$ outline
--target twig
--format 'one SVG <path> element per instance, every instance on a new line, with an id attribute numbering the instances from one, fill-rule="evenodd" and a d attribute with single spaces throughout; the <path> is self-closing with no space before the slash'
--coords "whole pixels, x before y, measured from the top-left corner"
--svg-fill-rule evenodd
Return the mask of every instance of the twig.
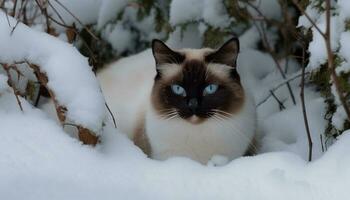
<path id="1" fill-rule="evenodd" d="M 320 135 L 320 139 L 321 147 L 323 154 L 325 151 L 323 141 L 323 137 L 321 133 Z"/>
<path id="2" fill-rule="evenodd" d="M 309 151 L 308 157 L 308 161 L 311 162 L 312 160 L 312 147 L 313 145 L 310 131 L 309 126 L 306 110 L 304 94 L 305 78 L 305 63 L 303 58 L 302 64 L 302 70 L 301 87 L 300 95 L 302 106 L 302 110 L 305 127 L 307 135 Z M 305 57 L 305 51 L 303 48 L 303 56 L 304 58 Z"/>
<path id="3" fill-rule="evenodd" d="M 71 123 L 63 123 L 63 127 L 68 126 L 72 126 L 78 128 L 78 125 Z"/>
<path id="4" fill-rule="evenodd" d="M 17 6 L 17 0 L 15 0 L 12 12 L 11 16 L 14 17 L 15 17 L 16 10 Z"/>
<path id="5" fill-rule="evenodd" d="M 79 34 L 74 25 L 72 26 L 67 25 L 65 21 L 64 21 L 62 17 L 54 6 L 48 0 L 48 4 L 53 10 L 61 21 L 62 22 L 57 21 L 56 19 L 48 15 L 47 13 L 38 0 L 35 0 L 39 8 L 43 15 L 44 15 L 49 19 L 55 23 L 68 29 L 69 29 L 73 30 L 76 35 L 79 36 Z M 82 37 L 81 40 L 86 47 L 90 55 L 91 58 L 96 64 L 97 60 L 93 52 L 87 43 Z M 86 30 L 88 30 L 87 27 Z"/>
<path id="6" fill-rule="evenodd" d="M 38 0 L 35 0 L 35 1 L 39 8 L 42 14 L 49 18 L 49 19 L 57 24 L 62 26 L 66 28 L 75 28 L 71 26 L 69 26 L 67 25 L 58 21 L 52 17 L 46 14 L 45 13 L 45 7 L 44 9 Z"/>
<path id="7" fill-rule="evenodd" d="M 105 105 L 112 118 L 115 128 L 117 128 L 116 121 L 114 116 L 109 107 L 107 103 L 105 101 Z"/>
<path id="8" fill-rule="evenodd" d="M 19 16 L 24 12 L 24 8 L 26 7 L 28 1 L 27 0 L 23 0 L 21 4 L 21 5 L 18 15 Z M 18 16 L 17 18 L 14 19 L 16 19 L 16 23 L 14 27 L 12 29 L 10 35 L 12 35 L 14 31 L 20 22 L 20 20 Z"/>
<path id="9" fill-rule="evenodd" d="M 302 74 L 299 74 L 295 76 L 284 81 L 273 88 L 271 89 L 270 90 L 274 92 L 278 89 L 284 85 L 288 82 L 292 81 L 302 76 Z M 270 92 L 268 96 L 267 96 L 257 104 L 257 108 L 258 107 L 264 103 L 272 96 Z M 305 76 L 306 75 L 310 74 L 310 72 L 305 72 Z"/>
<path id="10" fill-rule="evenodd" d="M 72 16 L 84 29 L 96 40 L 99 41 L 99 38 L 92 33 L 92 31 L 83 24 L 78 17 L 77 17 L 64 5 L 58 0 L 53 0 L 58 4 Z"/>
<path id="11" fill-rule="evenodd" d="M 10 69 L 8 65 L 6 64 L 1 64 L 3 67 L 8 77 L 8 84 L 12 89 L 16 99 L 17 103 L 19 106 L 21 111 L 23 112 L 23 108 L 20 100 L 18 96 L 18 91 L 12 81 L 12 77 L 10 71 L 9 71 Z"/>
<path id="12" fill-rule="evenodd" d="M 270 92 L 271 96 L 272 95 L 279 105 L 280 110 L 282 110 L 286 109 L 284 105 L 278 98 L 271 89 Z"/>
<path id="13" fill-rule="evenodd" d="M 6 17 L 9 27 L 12 27 L 10 23 L 9 16 L 8 18 L 8 14 L 9 13 L 5 12 Z"/>

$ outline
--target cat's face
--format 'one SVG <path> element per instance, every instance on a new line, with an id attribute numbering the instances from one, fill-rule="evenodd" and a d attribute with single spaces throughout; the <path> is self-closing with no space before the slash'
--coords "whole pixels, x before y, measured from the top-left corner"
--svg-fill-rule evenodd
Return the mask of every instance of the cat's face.
<path id="1" fill-rule="evenodd" d="M 152 104 L 158 114 L 163 118 L 169 120 L 176 118 L 182 119 L 194 124 L 198 124 L 210 118 L 229 118 L 242 107 L 244 100 L 244 92 L 240 82 L 240 78 L 236 70 L 236 61 L 239 48 L 239 44 L 237 39 L 233 38 L 227 42 L 217 50 L 207 49 L 193 49 L 176 51 L 172 50 L 159 40 L 154 40 L 152 46 L 153 54 L 156 61 L 156 67 L 157 73 L 152 93 Z"/>

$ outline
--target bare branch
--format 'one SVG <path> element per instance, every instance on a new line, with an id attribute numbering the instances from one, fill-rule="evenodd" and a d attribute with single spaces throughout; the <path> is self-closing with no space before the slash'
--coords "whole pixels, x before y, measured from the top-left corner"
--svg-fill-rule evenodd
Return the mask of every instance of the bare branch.
<path id="1" fill-rule="evenodd" d="M 276 100 L 279 105 L 279 109 L 282 110 L 286 109 L 286 108 L 283 103 L 282 103 L 274 93 L 271 89 L 270 92 L 270 93 L 275 100 Z"/>
<path id="2" fill-rule="evenodd" d="M 5 64 L 1 64 L 3 67 L 8 77 L 8 85 L 11 87 L 16 98 L 17 103 L 19 106 L 21 111 L 23 112 L 23 108 L 21 102 L 19 98 L 19 93 L 12 80 L 12 75 L 11 77 L 10 69 L 9 65 Z"/>
<path id="3" fill-rule="evenodd" d="M 117 128 L 116 121 L 114 116 L 109 107 L 107 103 L 105 103 L 105 105 L 108 111 L 112 118 L 115 128 Z"/>
<path id="4" fill-rule="evenodd" d="M 325 151 L 323 140 L 323 137 L 321 133 L 320 135 L 320 140 L 322 152 L 324 153 Z"/>
<path id="5" fill-rule="evenodd" d="M 92 31 L 83 24 L 78 17 L 77 17 L 64 5 L 58 0 L 53 0 L 56 2 L 65 10 L 81 25 L 95 40 L 99 40 L 100 39 L 96 36 L 95 35 Z"/>
<path id="6" fill-rule="evenodd" d="M 275 88 L 273 88 L 269 90 L 274 92 L 284 85 L 291 81 L 292 81 L 302 76 L 302 74 L 299 74 L 286 80 L 274 87 Z M 258 107 L 264 103 L 272 96 L 271 93 L 267 96 L 257 104 L 257 108 Z M 305 75 L 311 74 L 309 72 L 305 72 Z"/>
<path id="7" fill-rule="evenodd" d="M 304 92 L 305 84 L 305 50 L 303 47 L 303 50 L 302 71 L 301 85 L 300 96 L 301 100 L 303 117 L 308 141 L 309 152 L 308 156 L 308 160 L 309 162 L 312 161 L 312 147 L 313 145 L 310 131 L 309 126 L 306 109 L 305 102 Z"/>

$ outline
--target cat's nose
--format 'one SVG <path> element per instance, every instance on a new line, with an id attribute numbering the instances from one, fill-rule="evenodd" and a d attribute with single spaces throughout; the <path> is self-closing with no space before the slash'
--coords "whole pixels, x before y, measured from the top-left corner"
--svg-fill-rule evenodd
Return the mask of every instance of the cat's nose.
<path id="1" fill-rule="evenodd" d="M 188 107 L 193 111 L 191 112 L 195 112 L 196 108 L 197 110 L 198 104 L 198 100 L 195 98 L 191 98 L 193 99 L 190 99 L 188 103 Z"/>

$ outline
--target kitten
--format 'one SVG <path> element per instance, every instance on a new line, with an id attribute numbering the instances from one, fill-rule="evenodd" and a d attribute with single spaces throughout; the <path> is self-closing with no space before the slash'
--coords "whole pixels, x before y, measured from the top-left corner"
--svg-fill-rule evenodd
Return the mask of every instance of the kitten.
<path id="1" fill-rule="evenodd" d="M 236 69 L 236 62 L 239 50 L 239 40 L 233 37 L 216 50 L 206 48 L 202 49 L 191 49 L 173 50 L 157 39 L 152 42 L 152 51 L 155 61 L 155 72 L 153 85 L 149 90 L 148 100 L 142 114 L 138 113 L 137 127 L 133 129 L 132 137 L 136 145 L 152 158 L 162 160 L 175 156 L 185 156 L 205 164 L 215 155 L 222 155 L 231 160 L 247 153 L 251 153 L 256 150 L 254 142 L 256 127 L 256 116 L 255 105 L 252 99 L 244 89 Z"/>

